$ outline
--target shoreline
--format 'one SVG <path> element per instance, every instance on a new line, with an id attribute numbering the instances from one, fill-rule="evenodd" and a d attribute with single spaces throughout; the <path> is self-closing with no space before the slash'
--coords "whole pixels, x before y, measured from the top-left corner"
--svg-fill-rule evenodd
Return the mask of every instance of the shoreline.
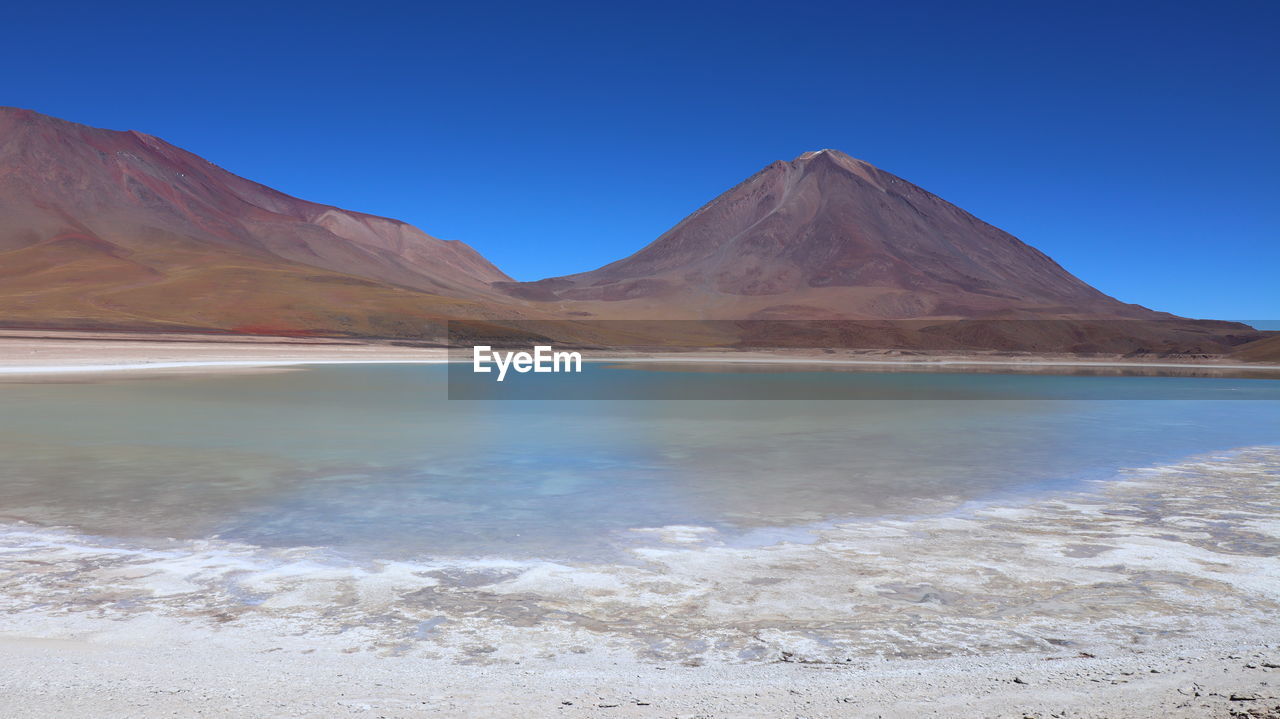
<path id="1" fill-rule="evenodd" d="M 1052 368 L 1056 367 L 1126 369 L 1172 369 L 1274 371 L 1280 374 L 1280 366 L 1267 365 L 1207 364 L 1136 362 L 1029 360 L 1024 361 L 944 360 L 915 360 L 911 361 L 804 359 L 778 357 L 730 358 L 679 356 L 666 357 L 621 355 L 616 357 L 583 357 L 583 363 L 632 364 L 644 363 L 661 364 L 765 365 L 828 366 L 835 367 L 858 366 L 899 368 L 974 367 L 1029 368 Z M 315 365 L 466 364 L 466 360 L 441 358 L 365 359 L 325 358 L 277 360 L 240 360 L 140 361 L 132 363 L 108 364 L 0 365 L 0 375 L 33 375 L 126 372 L 140 372 L 171 369 L 208 370 L 299 367 Z"/>
<path id="2" fill-rule="evenodd" d="M 448 349 L 440 347 L 417 347 L 386 341 L 260 337 L 212 338 L 198 335 L 117 335 L 108 337 L 100 333 L 43 333 L 0 331 L 0 377 L 112 374 L 132 374 L 188 372 L 205 373 L 259 371 L 325 364 L 437 364 L 469 361 L 450 358 Z M 695 350 L 670 352 L 601 350 L 581 350 L 585 362 L 598 363 L 844 367 L 878 367 L 904 369 L 970 368 L 1028 370 L 1063 368 L 1198 370 L 1212 372 L 1255 372 L 1280 378 L 1280 364 L 1232 362 L 1214 359 L 1181 361 L 1051 355 L 908 353 L 897 351 L 850 351 L 838 357 L 821 350 Z"/>
<path id="3" fill-rule="evenodd" d="M 641 565 L 391 562 L 336 567 L 318 563 L 306 548 L 265 549 L 196 539 L 156 551 L 26 526 L 0 542 L 0 667 L 0 708 L 12 718 L 72 714 L 85 710 L 150 718 L 203 712 L 221 716 L 392 716 L 853 717 L 1067 716 L 1117 719 L 1231 716 L 1231 711 L 1280 707 L 1279 561 L 1273 549 L 1280 540 L 1280 447 L 1256 445 L 1130 470 L 1087 491 L 980 509 L 971 517 L 936 516 L 852 522 L 827 528 L 820 543 L 738 548 L 681 527 L 666 527 L 657 546 L 640 550 Z"/>
<path id="4" fill-rule="evenodd" d="M 1008 360 L 986 360 L 974 358 L 874 360 L 772 357 L 766 355 L 758 358 L 716 357 L 699 356 L 693 357 L 674 355 L 673 357 L 653 356 L 606 358 L 584 358 L 584 361 L 615 362 L 692 363 L 749 364 L 793 364 L 847 366 L 890 366 L 894 367 L 927 366 L 1067 367 L 1146 368 L 1212 369 L 1229 370 L 1280 370 L 1280 365 L 1254 364 L 1181 363 L 1105 360 L 1012 359 Z"/>
<path id="5" fill-rule="evenodd" d="M 200 335 L 107 335 L 103 333 L 42 333 L 0 331 L 0 376 L 14 381 L 45 379 L 61 376 L 90 377 L 94 375 L 164 376 L 182 373 L 205 374 L 276 371 L 307 365 L 341 363 L 379 364 L 384 363 L 436 363 L 446 361 L 444 350 L 401 346 L 395 344 L 326 339 L 259 337 L 212 338 Z"/>
<path id="6" fill-rule="evenodd" d="M 0 366 L 0 375 L 27 375 L 143 371 L 175 369 L 213 369 L 246 368 L 265 368 L 339 364 L 344 365 L 379 364 L 446 364 L 448 359 L 390 359 L 386 360 L 368 359 L 309 359 L 275 360 L 263 359 L 259 360 L 202 360 L 167 362 L 150 362 L 140 361 L 136 363 L 91 365 L 54 365 Z"/>

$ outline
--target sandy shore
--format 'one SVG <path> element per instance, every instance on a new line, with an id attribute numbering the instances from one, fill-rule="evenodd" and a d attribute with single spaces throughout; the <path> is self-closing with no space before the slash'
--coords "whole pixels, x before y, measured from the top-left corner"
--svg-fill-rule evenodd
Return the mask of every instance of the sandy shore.
<path id="1" fill-rule="evenodd" d="M 1119 480 L 1022 504 L 984 507 L 968 514 L 851 522 L 822 529 L 814 542 L 740 548 L 705 527 L 655 527 L 631 564 L 570 564 L 497 560 L 341 563 L 306 548 L 270 549 L 206 540 L 139 546 L 27 525 L 5 525 L 0 537 L 0 716 L 284 716 L 968 717 L 1276 717 L 1280 709 L 1280 448 L 1260 446 L 1132 472 Z"/>
<path id="2" fill-rule="evenodd" d="M 0 330 L 0 378 L 68 374 L 84 376 L 123 372 L 139 375 L 203 372 L 260 371 L 312 364 L 435 363 L 450 361 L 450 354 L 444 348 L 413 346 L 387 341 L 199 335 Z M 1280 365 L 1232 362 L 1224 359 L 1159 360 L 1113 357 L 988 354 L 961 355 L 884 351 L 830 353 L 818 350 L 736 351 L 732 350 L 663 352 L 628 351 L 582 351 L 587 361 L 660 364 L 816 366 L 839 367 L 876 367 L 968 369 L 974 371 L 1012 370 L 1039 371 L 1063 368 L 1186 370 L 1209 373 L 1280 377 Z M 453 361 L 469 361 L 455 352 Z"/>

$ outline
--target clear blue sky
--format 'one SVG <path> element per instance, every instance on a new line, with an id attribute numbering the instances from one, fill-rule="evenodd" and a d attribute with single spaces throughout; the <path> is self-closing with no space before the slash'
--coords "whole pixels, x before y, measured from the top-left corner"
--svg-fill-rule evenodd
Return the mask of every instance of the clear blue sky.
<path id="1" fill-rule="evenodd" d="M 921 185 L 1041 249 L 1087 281 L 1124 300 L 1194 317 L 1280 318 L 1280 2 L 955 2 L 707 3 L 683 2 L 604 3 L 180 3 L 9 4 L 0 36 L 4 103 L 94 125 L 153 133 L 240 174 L 304 198 L 404 219 L 439 237 L 465 240 L 520 280 L 586 270 L 633 252 L 711 198 L 772 161 L 826 146 L 841 149 Z"/>

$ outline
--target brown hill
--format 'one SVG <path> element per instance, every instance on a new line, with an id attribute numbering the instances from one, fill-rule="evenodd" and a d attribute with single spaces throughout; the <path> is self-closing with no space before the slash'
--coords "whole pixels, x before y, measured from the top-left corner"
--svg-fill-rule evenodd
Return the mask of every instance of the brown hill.
<path id="1" fill-rule="evenodd" d="M 593 271 L 535 282 L 499 285 L 515 296 L 545 302 L 575 302 L 602 316 L 800 319 L 1020 316 L 1170 317 L 1112 299 L 1075 277 L 1039 251 L 909 182 L 832 149 L 802 154 L 793 161 L 773 163 L 699 209 L 638 253 Z"/>
<path id="2" fill-rule="evenodd" d="M 434 238 L 405 223 L 301 200 L 235 175 L 148 134 L 97 129 L 14 108 L 0 108 L 0 318 L 8 326 L 158 328 L 187 328 L 276 333 L 341 333 L 418 336 L 428 320 L 451 316 L 521 316 L 514 302 L 491 291 L 490 282 L 510 279 L 466 244 Z"/>
<path id="3" fill-rule="evenodd" d="M 1238 346 L 1232 357 L 1242 361 L 1257 362 L 1280 363 L 1280 332 L 1271 331 L 1261 333 L 1261 337 L 1251 342 Z"/>

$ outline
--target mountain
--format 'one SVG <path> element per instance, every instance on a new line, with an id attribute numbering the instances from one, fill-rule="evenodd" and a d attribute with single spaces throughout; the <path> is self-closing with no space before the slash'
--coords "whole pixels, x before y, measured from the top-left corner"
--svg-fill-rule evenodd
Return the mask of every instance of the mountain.
<path id="1" fill-rule="evenodd" d="M 94 128 L 18 109 L 0 107 L 0 325 L 7 327 L 208 331 L 252 334 L 438 338 L 446 319 L 475 320 L 461 331 L 477 337 L 540 339 L 609 346 L 840 347 L 949 350 L 1068 351 L 1174 356 L 1223 354 L 1247 345 L 1260 357 L 1274 353 L 1261 334 L 1243 325 L 1186 320 L 1110 299 L 1023 242 L 890 173 L 831 149 L 805 153 L 790 162 L 775 162 L 709 203 L 637 253 L 594 271 L 534 282 L 515 282 L 465 243 L 437 239 L 403 222 L 298 199 L 238 176 L 151 135 Z M 598 323 L 599 319 L 651 322 Z"/>
<path id="2" fill-rule="evenodd" d="M 431 320 L 447 317 L 521 317 L 518 303 L 493 291 L 491 283 L 511 279 L 463 242 L 439 240 L 406 223 L 298 199 L 233 174 L 197 156 L 150 135 L 94 128 L 14 108 L 0 108 L 0 316 L 8 326 L 163 329 L 173 328 L 275 333 L 418 335 Z"/>
<path id="3" fill-rule="evenodd" d="M 544 303 L 575 304 L 600 316 L 656 318 L 878 319 L 988 317 L 1171 317 L 1112 299 L 1078 279 L 1041 252 L 934 195 L 898 177 L 833 149 L 805 153 L 790 162 L 775 162 L 708 203 L 637 253 L 593 271 L 529 283 L 499 283 L 510 295 Z"/>

